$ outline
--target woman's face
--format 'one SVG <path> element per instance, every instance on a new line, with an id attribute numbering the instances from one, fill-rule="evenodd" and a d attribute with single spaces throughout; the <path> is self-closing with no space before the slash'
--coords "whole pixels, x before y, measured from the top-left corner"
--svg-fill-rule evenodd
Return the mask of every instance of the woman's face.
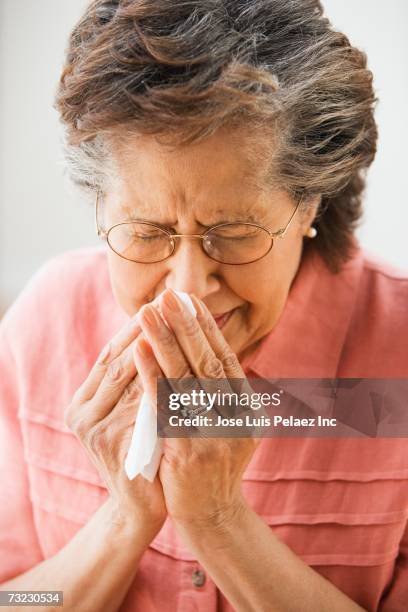
<path id="1" fill-rule="evenodd" d="M 116 152 L 119 171 L 103 201 L 103 224 L 105 230 L 119 222 L 137 218 L 174 228 L 177 233 L 203 234 L 205 227 L 226 221 L 254 221 L 275 231 L 285 226 L 297 204 L 285 192 L 260 187 L 264 168 L 262 163 L 250 165 L 244 140 L 224 132 L 210 137 L 201 143 L 171 151 L 160 145 L 151 137 L 128 137 L 126 152 Z M 261 338 L 273 328 L 282 311 L 300 262 L 303 236 L 311 222 L 310 215 L 300 215 L 298 211 L 283 239 L 275 239 L 273 247 L 265 257 L 253 263 L 242 265 L 227 265 L 212 260 L 202 250 L 202 241 L 195 238 L 180 238 L 172 256 L 162 262 L 146 264 L 127 261 L 108 249 L 108 260 L 113 291 L 118 302 L 127 314 L 132 315 L 144 304 L 152 300 L 167 288 L 194 294 L 205 303 L 213 315 L 229 314 L 216 320 L 232 350 L 241 358 L 251 352 Z"/>

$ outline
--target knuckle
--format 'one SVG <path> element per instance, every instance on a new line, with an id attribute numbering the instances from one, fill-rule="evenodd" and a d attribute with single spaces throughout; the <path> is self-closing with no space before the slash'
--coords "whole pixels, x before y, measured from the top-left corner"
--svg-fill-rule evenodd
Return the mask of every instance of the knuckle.
<path id="1" fill-rule="evenodd" d="M 71 422 L 71 429 L 76 436 L 83 442 L 86 440 L 88 434 L 89 428 L 89 423 L 81 416 L 76 415 Z"/>
<path id="2" fill-rule="evenodd" d="M 125 370 L 123 362 L 121 358 L 117 358 L 112 361 L 109 365 L 106 371 L 106 378 L 108 382 L 112 384 L 116 384 L 121 382 L 125 375 Z"/>
<path id="3" fill-rule="evenodd" d="M 102 365 L 106 365 L 111 359 L 114 353 L 114 346 L 112 341 L 110 341 L 102 350 L 97 359 L 97 364 Z"/>
<path id="4" fill-rule="evenodd" d="M 83 407 L 80 403 L 75 400 L 75 394 L 71 402 L 64 411 L 63 418 L 64 423 L 69 430 L 80 438 L 86 429 L 86 424 L 83 417 L 84 413 Z"/>
<path id="5" fill-rule="evenodd" d="M 84 440 L 87 447 L 93 454 L 98 455 L 102 452 L 105 446 L 105 428 L 99 423 L 88 428 Z"/>
<path id="6" fill-rule="evenodd" d="M 125 404 L 132 404 L 138 400 L 141 396 L 142 392 L 142 388 L 139 381 L 133 380 L 125 389 L 122 395 L 121 401 Z"/>
<path id="7" fill-rule="evenodd" d="M 183 332 L 188 338 L 196 337 L 198 333 L 198 325 L 196 319 L 192 317 L 186 317 L 183 322 Z"/>
<path id="8" fill-rule="evenodd" d="M 240 369 L 240 366 L 239 361 L 236 355 L 236 354 L 231 351 L 227 350 L 228 351 L 225 351 L 221 357 L 221 361 L 223 365 L 224 368 L 235 371 Z"/>
<path id="9" fill-rule="evenodd" d="M 169 330 L 166 329 L 161 332 L 160 336 L 160 340 L 163 346 L 167 349 L 174 350 L 176 344 L 174 336 Z"/>
<path id="10" fill-rule="evenodd" d="M 212 317 L 208 317 L 201 321 L 200 319 L 200 324 L 205 335 L 211 335 L 215 334 L 218 329 L 218 327 L 215 321 Z"/>
<path id="11" fill-rule="evenodd" d="M 191 372 L 192 371 L 188 371 L 184 376 L 180 377 L 177 381 L 177 391 L 181 393 L 189 393 L 194 390 L 198 388 L 198 382 L 196 378 L 192 377 Z"/>
<path id="12" fill-rule="evenodd" d="M 178 377 L 178 378 L 183 379 L 190 377 L 190 379 L 193 375 L 191 370 L 189 366 L 188 365 L 184 365 Z"/>
<path id="13" fill-rule="evenodd" d="M 172 472 L 176 474 L 179 471 L 183 464 L 183 458 L 181 453 L 178 453 L 174 451 L 170 446 L 169 448 L 166 455 L 166 460 Z"/>
<path id="14" fill-rule="evenodd" d="M 200 365 L 200 371 L 203 375 L 203 377 L 214 378 L 221 378 L 223 375 L 223 367 L 222 363 L 214 354 L 211 349 L 207 349 L 203 354 L 201 358 Z"/>

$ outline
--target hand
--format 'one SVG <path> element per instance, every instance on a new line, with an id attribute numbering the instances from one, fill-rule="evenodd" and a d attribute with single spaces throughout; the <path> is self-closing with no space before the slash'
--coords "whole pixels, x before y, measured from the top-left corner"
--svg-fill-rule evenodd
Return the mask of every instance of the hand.
<path id="1" fill-rule="evenodd" d="M 259 441 L 249 438 L 164 438 L 163 455 L 159 471 L 168 512 L 176 522 L 184 523 L 211 524 L 223 522 L 245 505 L 241 492 L 242 475 L 252 456 Z M 180 378 L 187 376 L 216 379 L 235 378 L 246 379 L 237 357 L 229 346 L 209 311 L 201 301 L 192 295 L 198 318 L 193 317 L 174 292 L 167 290 L 163 294 L 160 304 L 163 315 L 169 327 L 163 321 L 157 309 L 149 304 L 140 309 L 140 321 L 143 333 L 135 342 L 135 360 L 136 366 L 152 405 L 157 409 L 156 390 L 157 377 Z M 171 299 L 174 295 L 181 308 L 177 311 L 171 307 Z"/>
<path id="2" fill-rule="evenodd" d="M 157 531 L 161 528 L 167 514 L 165 506 L 162 486 L 158 477 L 151 483 L 139 475 L 130 482 L 124 470 L 124 463 L 130 443 L 137 411 L 143 391 L 132 354 L 135 339 L 141 334 L 141 328 L 135 316 L 103 349 L 86 380 L 75 393 L 71 403 L 65 412 L 65 424 L 76 434 L 96 466 L 109 491 L 118 520 L 127 522 L 142 521 Z"/>

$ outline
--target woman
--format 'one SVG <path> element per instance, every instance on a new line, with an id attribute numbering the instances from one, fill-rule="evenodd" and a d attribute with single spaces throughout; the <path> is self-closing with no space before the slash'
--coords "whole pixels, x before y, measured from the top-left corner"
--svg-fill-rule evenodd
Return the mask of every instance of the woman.
<path id="1" fill-rule="evenodd" d="M 61 590 L 66 610 L 156 610 L 405 611 L 408 600 L 408 461 L 404 439 L 284 438 L 166 439 L 158 474 L 152 483 L 140 476 L 129 482 L 123 468 L 142 388 L 155 406 L 157 377 L 177 378 L 192 375 L 212 379 L 255 377 L 407 377 L 407 277 L 365 255 L 352 233 L 360 216 L 365 171 L 374 159 L 377 133 L 373 115 L 374 93 L 365 58 L 341 33 L 333 31 L 316 0 L 233 1 L 94 0 L 71 35 L 56 104 L 67 132 L 67 158 L 74 180 L 93 193 L 98 231 L 108 245 L 65 253 L 41 268 L 8 312 L 1 324 L 1 411 L 4 502 L 1 507 L 1 590 Z M 191 294 L 198 318 L 184 309 L 173 289 Z"/>

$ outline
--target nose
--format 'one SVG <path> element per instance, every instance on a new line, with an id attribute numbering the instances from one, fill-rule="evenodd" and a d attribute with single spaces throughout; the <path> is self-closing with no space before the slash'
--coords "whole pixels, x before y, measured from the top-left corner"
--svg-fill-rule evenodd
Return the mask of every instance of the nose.
<path id="1" fill-rule="evenodd" d="M 175 251 L 171 257 L 167 260 L 168 271 L 165 283 L 165 287 L 188 293 L 194 293 L 198 298 L 203 300 L 209 295 L 218 291 L 221 285 L 219 278 L 219 268 L 221 264 L 213 260 L 206 255 L 202 248 L 201 239 L 193 237 L 184 237 L 177 239 Z"/>

